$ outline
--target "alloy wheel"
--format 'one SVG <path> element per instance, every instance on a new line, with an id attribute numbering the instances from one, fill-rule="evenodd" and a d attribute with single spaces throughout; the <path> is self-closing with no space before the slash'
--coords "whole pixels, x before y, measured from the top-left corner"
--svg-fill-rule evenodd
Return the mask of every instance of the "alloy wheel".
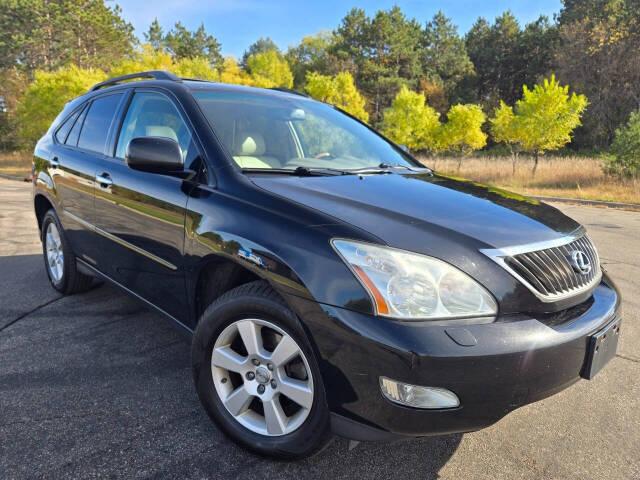
<path id="1" fill-rule="evenodd" d="M 309 415 L 314 400 L 313 381 L 308 361 L 298 343 L 281 328 L 268 321 L 257 319 L 243 319 L 234 322 L 225 328 L 218 337 L 214 345 L 211 358 L 211 368 L 215 389 L 222 403 L 235 420 L 254 433 L 269 436 L 279 436 L 288 434 L 300 427 Z"/>
<path id="2" fill-rule="evenodd" d="M 47 264 L 51 277 L 57 284 L 62 278 L 64 270 L 64 260 L 63 247 L 59 231 L 55 223 L 52 222 L 48 224 L 45 236 L 45 244 L 47 260 Z"/>

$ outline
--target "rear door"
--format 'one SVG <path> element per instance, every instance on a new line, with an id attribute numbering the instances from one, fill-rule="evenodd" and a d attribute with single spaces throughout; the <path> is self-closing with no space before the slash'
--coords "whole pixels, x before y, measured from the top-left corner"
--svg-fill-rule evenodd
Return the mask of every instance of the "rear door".
<path id="1" fill-rule="evenodd" d="M 56 144 L 55 153 L 51 160 L 54 181 L 61 206 L 59 214 L 67 236 L 76 255 L 91 263 L 95 263 L 94 258 L 97 254 L 95 233 L 93 229 L 94 215 L 94 196 L 96 165 L 104 153 L 114 115 L 123 96 L 120 92 L 97 97 L 87 102 L 73 112 L 62 124 L 55 133 Z"/>
<path id="2" fill-rule="evenodd" d="M 136 89 L 126 109 L 119 132 L 115 138 L 113 155 L 105 158 L 98 164 L 95 208 L 96 224 L 102 236 L 99 268 L 125 287 L 180 321 L 188 313 L 183 267 L 184 227 L 185 213 L 190 184 L 177 177 L 131 170 L 126 164 L 124 159 L 126 148 L 130 140 L 137 137 L 158 136 L 173 139 L 179 143 L 187 165 L 200 156 L 184 114 L 171 97 L 157 91 Z"/>

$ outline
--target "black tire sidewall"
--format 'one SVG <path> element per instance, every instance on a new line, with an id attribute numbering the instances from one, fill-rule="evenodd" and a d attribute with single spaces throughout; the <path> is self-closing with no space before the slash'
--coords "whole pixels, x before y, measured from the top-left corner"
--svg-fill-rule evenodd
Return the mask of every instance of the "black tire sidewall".
<path id="1" fill-rule="evenodd" d="M 321 449 L 330 438 L 329 415 L 323 382 L 313 350 L 299 322 L 292 312 L 279 302 L 257 296 L 246 295 L 215 302 L 203 314 L 194 335 L 192 349 L 192 361 L 195 386 L 201 401 L 210 417 L 234 440 L 254 452 L 280 458 L 299 458 L 311 455 Z M 314 402 L 308 417 L 298 429 L 287 435 L 272 437 L 257 434 L 247 429 L 236 421 L 225 408 L 216 392 L 211 373 L 210 363 L 213 346 L 219 334 L 231 323 L 244 318 L 254 318 L 268 321 L 276 325 L 293 337 L 305 354 L 313 377 Z"/>

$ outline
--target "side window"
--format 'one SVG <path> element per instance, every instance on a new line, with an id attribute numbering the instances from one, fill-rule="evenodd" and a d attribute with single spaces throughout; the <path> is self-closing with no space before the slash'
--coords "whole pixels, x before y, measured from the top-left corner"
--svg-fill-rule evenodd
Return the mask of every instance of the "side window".
<path id="1" fill-rule="evenodd" d="M 58 142 L 64 144 L 69 133 L 75 121 L 79 115 L 81 110 L 79 109 L 70 116 L 58 129 L 55 135 Z"/>
<path id="2" fill-rule="evenodd" d="M 70 132 L 66 139 L 65 144 L 71 146 L 77 146 L 79 136 L 84 120 L 87 111 L 87 107 L 85 106 L 79 115 Z"/>
<path id="3" fill-rule="evenodd" d="M 96 99 L 90 105 L 83 125 L 78 143 L 78 147 L 88 150 L 103 153 L 110 125 L 123 94 L 115 94 Z"/>
<path id="4" fill-rule="evenodd" d="M 135 94 L 128 109 L 121 128 L 116 149 L 116 157 L 124 158 L 127 146 L 133 138 L 149 136 L 165 137 L 177 141 L 181 148 L 185 160 L 191 143 L 191 133 L 173 103 L 162 94 L 144 92 Z"/>

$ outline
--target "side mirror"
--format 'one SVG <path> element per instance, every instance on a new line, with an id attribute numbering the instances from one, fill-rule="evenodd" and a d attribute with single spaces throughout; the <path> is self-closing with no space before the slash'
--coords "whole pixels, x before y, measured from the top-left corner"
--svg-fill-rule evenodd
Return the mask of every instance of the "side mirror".
<path id="1" fill-rule="evenodd" d="M 405 152 L 409 153 L 409 150 L 407 146 L 405 145 L 397 145 L 399 148 Z"/>
<path id="2" fill-rule="evenodd" d="M 184 167 L 182 152 L 178 143 L 171 139 L 164 137 L 138 137 L 132 139 L 128 144 L 125 155 L 125 161 L 130 168 L 136 170 L 154 173 L 174 173 L 178 171 L 182 171 Z"/>

